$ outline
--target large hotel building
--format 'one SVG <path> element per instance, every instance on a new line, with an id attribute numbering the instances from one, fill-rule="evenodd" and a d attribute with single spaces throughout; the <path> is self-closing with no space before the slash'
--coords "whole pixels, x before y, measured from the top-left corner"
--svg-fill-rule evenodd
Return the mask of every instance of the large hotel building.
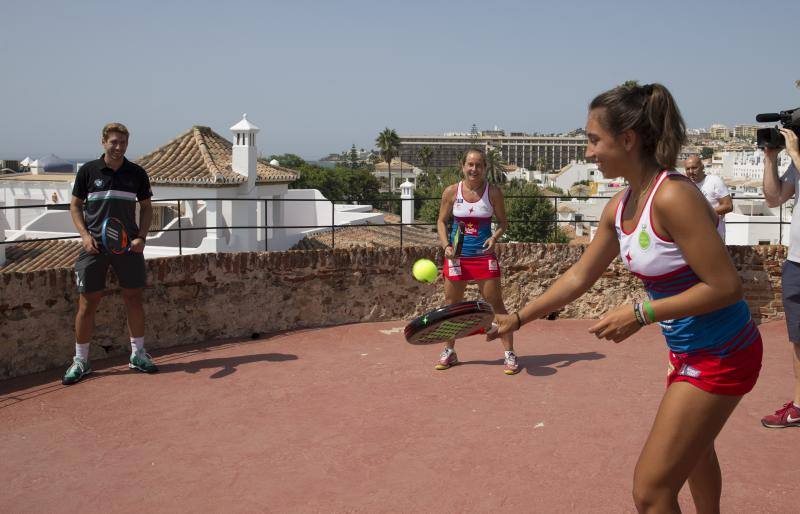
<path id="1" fill-rule="evenodd" d="M 457 166 L 461 155 L 470 148 L 478 147 L 487 151 L 491 148 L 499 149 L 503 158 L 507 163 L 534 170 L 544 168 L 540 171 L 558 170 L 572 161 L 584 161 L 587 142 L 585 135 L 564 135 L 554 136 L 532 135 L 513 131 L 507 136 L 503 130 L 493 130 L 474 133 L 445 134 L 441 135 L 400 135 L 400 156 L 402 161 L 423 167 L 419 154 L 421 149 L 426 146 L 431 147 L 432 155 L 429 166 L 435 168 Z"/>

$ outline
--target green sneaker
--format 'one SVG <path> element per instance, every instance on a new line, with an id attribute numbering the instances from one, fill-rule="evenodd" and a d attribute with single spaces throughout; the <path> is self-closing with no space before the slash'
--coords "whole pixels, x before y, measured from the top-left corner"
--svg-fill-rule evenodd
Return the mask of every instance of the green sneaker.
<path id="1" fill-rule="evenodd" d="M 88 361 L 76 356 L 74 356 L 72 365 L 68 369 L 62 379 L 62 384 L 69 385 L 76 383 L 92 371 Z"/>
<path id="2" fill-rule="evenodd" d="M 153 363 L 150 355 L 143 351 L 142 351 L 131 354 L 129 365 L 130 369 L 137 369 L 142 372 L 147 373 L 154 373 L 158 371 L 157 366 Z"/>

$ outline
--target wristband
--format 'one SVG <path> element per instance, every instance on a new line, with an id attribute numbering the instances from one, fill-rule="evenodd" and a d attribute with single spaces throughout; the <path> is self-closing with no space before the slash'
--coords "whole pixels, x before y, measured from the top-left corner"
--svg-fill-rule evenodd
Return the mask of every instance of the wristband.
<path id="1" fill-rule="evenodd" d="M 643 308 L 643 313 L 647 314 L 646 315 L 646 319 L 650 318 L 649 319 L 649 323 L 653 323 L 656 321 L 654 312 L 649 302 L 647 301 L 642 304 Z"/>

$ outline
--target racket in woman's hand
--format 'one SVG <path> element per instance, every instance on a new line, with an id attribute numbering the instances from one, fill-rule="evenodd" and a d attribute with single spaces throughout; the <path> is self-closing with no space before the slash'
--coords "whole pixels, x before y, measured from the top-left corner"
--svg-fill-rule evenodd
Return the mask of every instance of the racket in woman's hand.
<path id="1" fill-rule="evenodd" d="M 453 236 L 452 247 L 453 245 L 453 258 L 457 258 L 461 256 L 462 251 L 465 227 L 463 222 L 456 222 L 456 229 Z"/>
<path id="2" fill-rule="evenodd" d="M 466 301 L 445 306 L 429 312 L 411 321 L 405 328 L 404 333 L 407 341 L 412 344 L 424 344 L 437 343 L 483 333 L 490 330 L 494 316 L 493 308 L 485 301 Z"/>

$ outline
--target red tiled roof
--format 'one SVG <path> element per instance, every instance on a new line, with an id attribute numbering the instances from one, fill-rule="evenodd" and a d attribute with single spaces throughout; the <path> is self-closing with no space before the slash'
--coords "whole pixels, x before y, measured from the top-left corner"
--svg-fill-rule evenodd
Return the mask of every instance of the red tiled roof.
<path id="1" fill-rule="evenodd" d="M 400 246 L 400 226 L 384 225 L 357 225 L 337 228 L 332 241 L 330 230 L 305 237 L 291 249 L 296 250 L 331 248 L 332 244 L 336 248 L 369 247 L 383 248 Z M 402 246 L 438 246 L 438 237 L 434 227 L 420 226 L 402 226 Z"/>
<path id="2" fill-rule="evenodd" d="M 188 131 L 150 153 L 135 160 L 136 163 L 145 168 L 152 184 L 189 185 L 235 185 L 245 182 L 245 177 L 233 171 L 231 165 L 232 143 L 209 128 L 202 126 L 194 126 Z M 285 183 L 295 181 L 299 175 L 294 171 L 283 167 L 270 165 L 266 159 L 257 159 L 257 183 Z"/>
<path id="3" fill-rule="evenodd" d="M 64 240 L 54 240 L 52 241 L 33 241 L 29 242 L 21 241 L 16 244 L 6 246 L 6 264 L 0 267 L 0 273 L 9 272 L 27 272 L 48 269 L 72 267 L 81 251 L 81 245 L 80 241 Z"/>

